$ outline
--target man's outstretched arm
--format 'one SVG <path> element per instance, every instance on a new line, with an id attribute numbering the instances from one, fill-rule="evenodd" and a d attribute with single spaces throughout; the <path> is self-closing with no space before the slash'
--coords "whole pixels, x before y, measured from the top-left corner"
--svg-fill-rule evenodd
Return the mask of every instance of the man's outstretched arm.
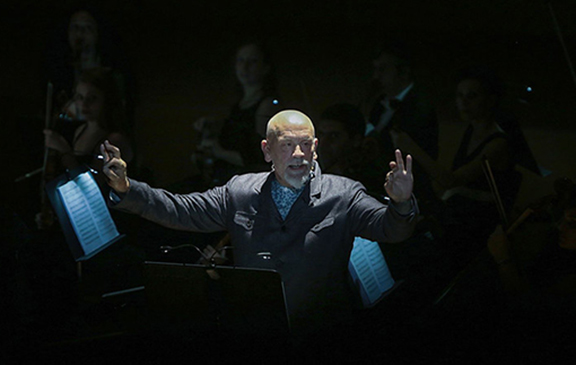
<path id="1" fill-rule="evenodd" d="M 180 194 L 174 194 L 166 190 L 153 188 L 144 183 L 129 179 L 127 175 L 127 163 L 122 160 L 120 150 L 115 146 L 106 141 L 100 147 L 104 160 L 103 171 L 112 190 L 111 197 L 114 208 L 130 213 L 136 214 L 144 218 L 167 227 L 182 230 L 202 232 L 213 232 L 225 230 L 225 216 L 226 198 L 225 187 L 219 187 L 202 193 Z"/>

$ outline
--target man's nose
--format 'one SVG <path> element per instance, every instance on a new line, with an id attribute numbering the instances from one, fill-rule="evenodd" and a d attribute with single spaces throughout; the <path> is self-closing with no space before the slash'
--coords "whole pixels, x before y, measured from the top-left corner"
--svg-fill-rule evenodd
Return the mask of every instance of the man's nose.
<path id="1" fill-rule="evenodd" d="M 293 156 L 298 157 L 304 156 L 304 152 L 303 151 L 299 145 L 296 145 L 295 150 L 294 148 Z"/>

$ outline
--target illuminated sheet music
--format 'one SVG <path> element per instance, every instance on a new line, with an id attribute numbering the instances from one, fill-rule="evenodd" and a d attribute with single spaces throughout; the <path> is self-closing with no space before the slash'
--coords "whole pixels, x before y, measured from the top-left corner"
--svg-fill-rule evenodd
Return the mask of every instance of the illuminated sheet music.
<path id="1" fill-rule="evenodd" d="M 67 212 L 74 230 L 81 245 L 86 255 L 88 255 L 113 239 L 119 236 L 119 234 L 109 212 L 98 186 L 96 182 L 90 173 L 85 172 L 57 188 L 64 206 Z"/>
<path id="2" fill-rule="evenodd" d="M 360 287 L 360 292 L 364 307 L 370 307 L 374 305 L 385 296 L 386 292 L 394 286 L 395 282 L 389 270 L 385 259 L 377 242 L 370 241 L 356 236 L 349 263 L 349 271 L 355 284 Z"/>

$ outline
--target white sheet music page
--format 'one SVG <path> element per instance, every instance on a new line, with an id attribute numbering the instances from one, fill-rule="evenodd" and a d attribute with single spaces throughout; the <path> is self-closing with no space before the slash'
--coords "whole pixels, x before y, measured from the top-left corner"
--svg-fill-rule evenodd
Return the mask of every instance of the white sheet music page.
<path id="1" fill-rule="evenodd" d="M 370 307 L 377 303 L 383 296 L 385 292 L 392 288 L 395 282 L 389 270 L 384 257 L 377 242 L 370 241 L 356 236 L 348 267 L 354 281 L 360 284 L 362 301 L 365 307 Z"/>
<path id="2" fill-rule="evenodd" d="M 120 235 L 119 234 L 109 212 L 103 197 L 95 180 L 88 171 L 79 175 L 72 180 L 58 187 L 58 191 L 76 234 L 85 254 L 88 255 L 113 239 Z"/>

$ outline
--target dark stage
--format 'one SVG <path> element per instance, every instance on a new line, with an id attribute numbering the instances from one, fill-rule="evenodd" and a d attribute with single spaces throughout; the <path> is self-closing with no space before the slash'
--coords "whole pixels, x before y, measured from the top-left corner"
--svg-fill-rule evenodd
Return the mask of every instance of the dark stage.
<path id="1" fill-rule="evenodd" d="M 571 72 L 571 57 L 576 63 L 576 4 L 572 1 L 486 1 L 384 2 L 371 0 L 319 2 L 291 1 L 188 2 L 131 1 L 98 1 L 98 7 L 115 31 L 117 44 L 122 48 L 135 84 L 133 140 L 139 176 L 155 186 L 184 192 L 195 188 L 187 179 L 197 172 L 190 161 L 196 147 L 193 123 L 202 116 L 225 117 L 237 97 L 233 61 L 237 46 L 254 35 L 266 39 L 273 50 L 282 106 L 304 111 L 315 121 L 326 106 L 343 101 L 359 105 L 364 101 L 372 76 L 373 53 L 384 40 L 402 39 L 414 49 L 414 71 L 436 107 L 440 129 L 439 160 L 449 167 L 465 127 L 459 120 L 454 101 L 454 74 L 460 67 L 480 63 L 496 69 L 507 85 L 506 106 L 519 117 L 521 127 L 538 165 L 549 172 L 544 177 L 518 167 L 524 178 L 511 216 L 517 218 L 530 204 L 553 193 L 554 181 L 561 177 L 576 178 L 576 125 L 576 79 Z M 303 359 L 290 357 L 304 348 L 294 344 L 257 347 L 251 341 L 207 333 L 176 333 L 154 326 L 143 291 L 103 298 L 102 294 L 143 286 L 142 263 L 147 260 L 194 262 L 199 258 L 195 249 L 163 255 L 158 247 L 196 242 L 201 247 L 219 240 L 223 234 L 193 234 L 172 231 L 117 211 L 112 215 L 125 238 L 83 264 L 82 278 L 59 229 L 38 232 L 33 221 L 40 200 L 40 175 L 16 183 L 15 179 L 42 166 L 47 58 L 65 31 L 73 1 L 46 2 L 6 1 L 1 5 L 0 78 L 3 89 L 0 94 L 2 153 L 2 253 L 0 257 L 2 330 L 4 339 L 0 363 L 99 363 L 113 361 L 160 363 L 199 359 L 212 362 L 257 361 L 274 364 L 280 352 L 283 364 Z M 566 323 L 553 328 L 546 324 L 563 322 L 544 314 L 528 329 L 520 319 L 503 317 L 499 305 L 482 290 L 491 291 L 488 258 L 481 256 L 449 298 L 437 306 L 430 304 L 450 278 L 430 279 L 400 292 L 371 311 L 358 314 L 364 330 L 355 328 L 347 347 L 332 348 L 328 345 L 311 358 L 346 362 L 431 363 L 490 363 L 497 359 L 511 364 L 559 361 L 571 348 L 564 336 L 574 332 Z M 398 313 L 396 320 L 388 318 L 388 313 Z"/>

